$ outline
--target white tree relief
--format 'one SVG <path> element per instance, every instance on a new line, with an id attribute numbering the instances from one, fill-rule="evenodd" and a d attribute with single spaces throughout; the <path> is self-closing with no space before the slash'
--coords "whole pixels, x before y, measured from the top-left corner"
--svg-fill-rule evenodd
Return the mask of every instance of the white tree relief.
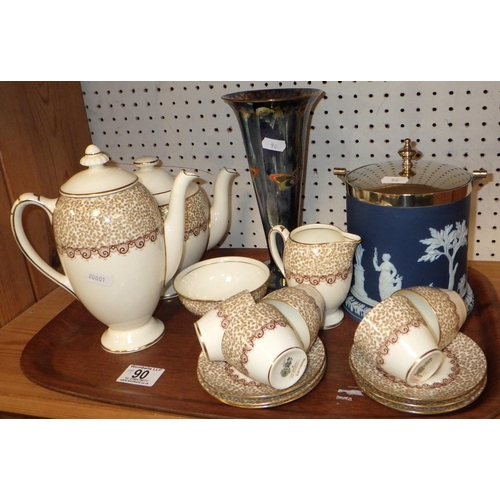
<path id="1" fill-rule="evenodd" d="M 423 244 L 428 245 L 424 255 L 418 259 L 418 262 L 433 262 L 443 255 L 448 259 L 449 278 L 448 289 L 454 289 L 455 275 L 459 264 L 454 262 L 459 249 L 467 244 L 468 229 L 465 220 L 461 223 L 459 222 L 455 223 L 455 230 L 452 225 L 446 225 L 444 230 L 438 231 L 432 228 L 428 228 L 432 237 L 427 239 L 419 240 Z"/>

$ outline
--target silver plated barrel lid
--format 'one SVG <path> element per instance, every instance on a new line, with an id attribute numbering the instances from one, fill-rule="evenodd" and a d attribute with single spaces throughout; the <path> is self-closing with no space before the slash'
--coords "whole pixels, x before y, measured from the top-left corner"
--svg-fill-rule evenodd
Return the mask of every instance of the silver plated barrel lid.
<path id="1" fill-rule="evenodd" d="M 405 139 L 404 145 L 398 152 L 403 161 L 392 161 L 365 165 L 347 173 L 345 169 L 334 169 L 334 174 L 342 178 L 346 184 L 347 194 L 357 200 L 376 205 L 399 207 L 418 207 L 440 205 L 460 200 L 470 194 L 473 183 L 487 176 L 487 172 L 483 170 L 474 171 L 471 175 L 465 168 L 429 161 L 413 160 L 417 155 L 417 151 L 411 147 L 411 139 Z"/>

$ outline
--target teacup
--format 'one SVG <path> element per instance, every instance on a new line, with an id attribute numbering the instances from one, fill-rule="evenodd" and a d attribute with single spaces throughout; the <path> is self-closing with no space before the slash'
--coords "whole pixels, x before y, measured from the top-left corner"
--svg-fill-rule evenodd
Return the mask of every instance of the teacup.
<path id="1" fill-rule="evenodd" d="M 439 348 L 433 334 L 428 327 L 423 317 L 405 296 L 392 294 L 392 296 L 379 303 L 366 314 L 358 325 L 354 337 L 354 344 L 374 366 L 403 381 L 410 386 L 414 386 L 422 384 L 438 370 L 444 360 L 445 355 Z"/>
<path id="2" fill-rule="evenodd" d="M 467 315 L 467 311 L 465 303 L 458 293 L 454 291 L 435 287 L 423 286 L 415 286 L 399 290 L 394 294 L 407 297 L 424 318 L 429 328 L 434 335 L 439 348 L 442 349 L 449 345 L 455 338 L 466 319 Z"/>
<path id="3" fill-rule="evenodd" d="M 256 381 L 270 386 L 279 390 L 289 388 L 298 381 L 306 369 L 308 360 L 301 341 L 296 332 L 283 315 L 272 305 L 260 302 L 242 309 L 230 322 L 225 329 L 222 341 L 222 352 L 226 362 L 245 375 Z"/>
<path id="4" fill-rule="evenodd" d="M 286 287 L 275 290 L 264 297 L 261 301 L 273 305 L 283 314 L 299 336 L 303 344 L 304 349 L 308 352 L 316 339 L 323 323 L 325 306 L 324 300 L 320 293 L 311 285 L 299 285 L 295 287 Z"/>
<path id="5" fill-rule="evenodd" d="M 345 232 L 335 226 L 327 224 L 305 224 L 289 232 L 284 226 L 278 225 L 271 228 L 268 236 L 270 253 L 276 264 L 285 277 L 288 286 L 293 287 L 304 283 L 315 287 L 318 292 L 322 295 L 325 302 L 325 312 L 322 329 L 328 329 L 339 325 L 344 317 L 344 312 L 340 307 L 347 296 L 351 284 L 354 252 L 361 240 L 360 236 Z M 281 255 L 277 243 L 278 235 L 284 240 L 283 256 Z"/>
<path id="6" fill-rule="evenodd" d="M 255 300 L 252 294 L 248 290 L 244 290 L 219 303 L 212 309 L 207 312 L 194 323 L 195 330 L 201 347 L 207 358 L 211 361 L 224 361 L 221 344 L 225 330 L 232 318 L 237 317 L 239 311 L 251 305 L 255 304 Z"/>

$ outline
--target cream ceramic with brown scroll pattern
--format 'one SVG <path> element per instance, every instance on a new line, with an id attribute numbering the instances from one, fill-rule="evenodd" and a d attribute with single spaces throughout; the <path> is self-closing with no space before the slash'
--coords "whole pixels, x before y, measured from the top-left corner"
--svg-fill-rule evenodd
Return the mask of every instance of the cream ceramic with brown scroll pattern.
<path id="1" fill-rule="evenodd" d="M 299 381 L 289 388 L 278 390 L 267 385 L 257 382 L 243 374 L 224 362 L 212 362 L 208 360 L 203 352 L 199 355 L 197 371 L 198 379 L 201 385 L 209 394 L 228 405 L 246 408 L 267 408 L 282 405 L 298 399 L 308 393 L 318 385 L 324 375 L 326 367 L 326 354 L 324 345 L 318 337 L 309 352 L 307 367 Z"/>
<path id="2" fill-rule="evenodd" d="M 438 348 L 437 342 L 422 316 L 406 297 L 398 295 L 394 295 L 379 303 L 368 312 L 359 324 L 355 332 L 353 344 L 371 362 L 377 367 L 410 385 L 417 385 L 424 382 L 435 373 L 443 361 L 444 355 Z"/>
<path id="3" fill-rule="evenodd" d="M 291 233 L 284 226 L 276 225 L 269 232 L 269 246 L 272 258 L 286 279 L 287 286 L 292 287 L 305 283 L 314 286 L 323 296 L 325 303 L 325 312 L 322 329 L 332 328 L 341 323 L 344 317 L 344 313 L 340 307 L 348 294 L 352 278 L 353 260 L 355 249 L 362 239 L 357 235 L 345 232 L 335 226 L 327 224 L 307 224 L 294 229 Z M 277 241 L 278 235 L 284 242 L 283 254 L 281 256 Z"/>
<path id="4" fill-rule="evenodd" d="M 225 361 L 242 373 L 258 382 L 268 385 L 276 389 L 284 389 L 293 385 L 299 380 L 307 366 L 307 355 L 298 336 L 286 319 L 276 308 L 271 305 L 261 302 L 245 308 L 238 313 L 227 326 L 222 339 L 222 351 Z"/>
<path id="5" fill-rule="evenodd" d="M 110 194 L 106 197 L 99 196 L 83 198 L 61 195 L 54 210 L 52 219 L 57 250 L 59 254 L 72 258 L 90 259 L 95 258 L 106 258 L 115 253 L 124 255 L 130 252 L 144 247 L 147 242 L 154 242 L 159 236 L 164 237 L 163 222 L 157 209 L 151 202 L 151 195 L 141 183 L 136 183 L 129 188 Z M 129 217 L 130 211 L 137 215 L 133 218 Z"/>
<path id="6" fill-rule="evenodd" d="M 194 323 L 195 330 L 202 349 L 209 361 L 224 361 L 224 357 L 222 351 L 222 340 L 225 330 L 231 321 L 237 321 L 239 312 L 249 306 L 255 304 L 255 300 L 251 293 L 246 289 L 219 303 L 212 309 L 208 311 Z"/>
<path id="7" fill-rule="evenodd" d="M 185 233 L 183 253 L 179 269 L 182 270 L 199 261 L 206 250 L 213 248 L 224 236 L 229 226 L 229 214 L 230 192 L 231 183 L 238 174 L 235 170 L 221 168 L 217 174 L 213 189 L 213 202 L 211 206 L 207 193 L 200 184 L 192 184 L 186 194 L 185 217 Z M 135 172 L 141 183 L 154 195 L 164 220 L 168 213 L 172 188 L 175 178 L 170 172 L 161 167 L 159 156 L 144 156 L 134 159 Z M 172 282 L 168 284 L 162 292 L 162 298 L 170 298 L 176 295 Z"/>
<path id="8" fill-rule="evenodd" d="M 195 193 L 187 196 L 186 201 L 185 223 L 184 244 L 184 250 L 179 270 L 186 268 L 200 260 L 206 248 L 209 236 L 210 218 L 210 205 L 208 197 L 205 191 L 198 186 Z M 162 298 L 170 298 L 175 297 L 176 293 L 172 283 L 169 283 L 162 294 Z M 168 213 L 168 204 L 158 206 L 163 219 L 165 219 Z"/>
<path id="9" fill-rule="evenodd" d="M 422 315 L 435 337 L 439 348 L 442 349 L 451 343 L 459 332 L 461 327 L 465 321 L 467 315 L 465 303 L 458 293 L 454 291 L 441 289 L 436 287 L 414 286 L 395 292 L 395 295 L 401 295 L 407 297 Z"/>
<path id="10" fill-rule="evenodd" d="M 127 353 L 145 349 L 158 341 L 164 333 L 164 323 L 153 316 L 159 300 L 161 290 L 177 271 L 182 254 L 183 245 L 185 200 L 187 188 L 197 176 L 183 171 L 176 178 L 172 188 L 170 208 L 167 217 L 163 222 L 155 198 L 138 180 L 136 175 L 118 168 L 104 165 L 110 160 L 96 145 L 89 145 L 80 163 L 88 168 L 77 173 L 62 185 L 59 199 L 49 199 L 33 193 L 24 193 L 13 204 L 11 212 L 11 224 L 16 241 L 25 255 L 38 270 L 77 297 L 98 320 L 108 326 L 101 338 L 102 347 L 112 353 Z M 30 243 L 23 228 L 23 212 L 29 205 L 44 209 L 51 220 L 58 253 L 64 273 L 60 272 L 44 261 Z"/>
<path id="11" fill-rule="evenodd" d="M 201 260 L 178 273 L 174 280 L 174 287 L 183 306 L 196 316 L 202 316 L 228 298 L 243 290 L 249 290 L 256 302 L 266 294 L 270 275 L 269 268 L 261 261 L 250 258 L 233 256 Z"/>
<path id="12" fill-rule="evenodd" d="M 206 192 L 198 188 L 195 193 L 186 198 L 185 231 L 184 240 L 187 241 L 190 237 L 197 236 L 207 231 L 208 231 L 210 218 L 209 207 L 209 201 Z M 162 218 L 166 218 L 168 211 L 168 205 L 163 205 L 159 207 Z M 190 265 L 194 262 L 184 262 L 185 265 Z"/>
<path id="13" fill-rule="evenodd" d="M 317 337 L 323 322 L 324 310 L 324 301 L 319 293 L 311 285 L 300 285 L 296 287 L 285 287 L 274 291 L 266 295 L 261 301 L 272 305 L 278 309 L 287 319 L 298 334 L 306 351 L 312 346 Z M 313 294 L 320 295 L 314 299 Z"/>
<path id="14" fill-rule="evenodd" d="M 434 375 L 423 383 L 415 386 L 411 386 L 379 369 L 370 361 L 353 344 L 349 358 L 349 363 L 355 379 L 364 390 L 366 394 L 381 403 L 402 411 L 426 414 L 437 414 L 455 410 L 463 407 L 474 401 L 483 391 L 487 381 L 487 361 L 484 352 L 472 339 L 460 332 L 455 338 L 443 351 L 445 359 L 441 366 Z"/>

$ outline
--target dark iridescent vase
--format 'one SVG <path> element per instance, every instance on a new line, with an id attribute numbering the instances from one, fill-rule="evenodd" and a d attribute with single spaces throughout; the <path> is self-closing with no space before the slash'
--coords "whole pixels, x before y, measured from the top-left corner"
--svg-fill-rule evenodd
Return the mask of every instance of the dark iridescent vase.
<path id="1" fill-rule="evenodd" d="M 273 225 L 284 225 L 290 232 L 301 224 L 302 216 L 303 195 L 307 162 L 309 133 L 313 108 L 325 93 L 319 89 L 287 89 L 283 88 L 245 91 L 224 95 L 222 99 L 229 104 L 236 114 L 243 138 L 249 167 L 266 238 Z M 271 272 L 270 289 L 276 289 L 285 286 L 285 280 L 278 268 L 271 259 L 270 268 Z"/>

